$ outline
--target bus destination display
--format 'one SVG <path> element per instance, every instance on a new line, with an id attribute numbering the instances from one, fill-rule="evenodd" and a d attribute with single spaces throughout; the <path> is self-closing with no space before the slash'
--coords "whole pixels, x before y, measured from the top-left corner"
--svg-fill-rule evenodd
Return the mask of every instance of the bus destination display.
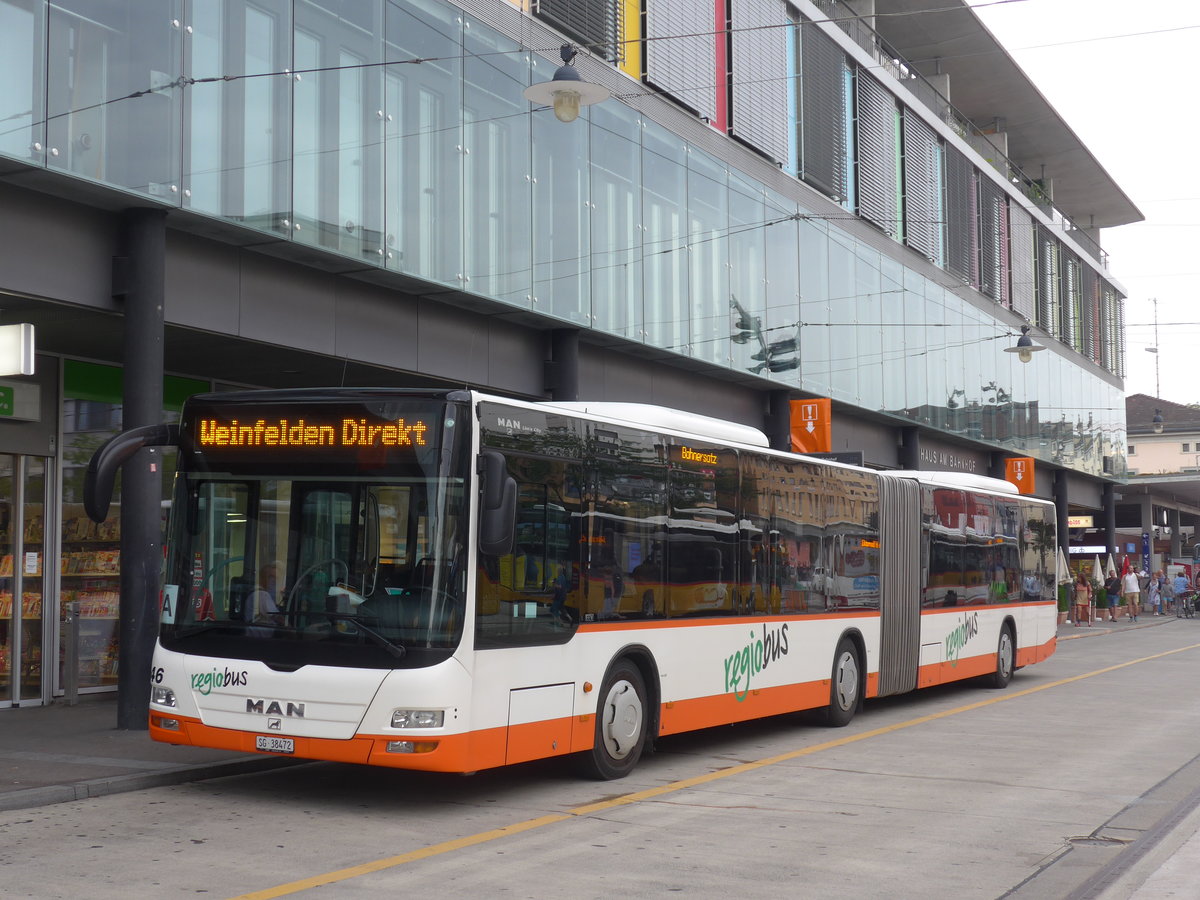
<path id="1" fill-rule="evenodd" d="M 297 403 L 230 405 L 220 408 L 206 403 L 194 403 L 185 411 L 183 431 L 187 445 L 207 466 L 318 465 L 364 465 L 370 467 L 408 463 L 435 458 L 442 439 L 442 429 L 446 419 L 445 407 L 439 403 L 407 401 L 352 404 L 325 404 Z"/>
<path id="2" fill-rule="evenodd" d="M 200 448 L 224 447 L 267 448 L 300 447 L 343 447 L 348 448 L 425 446 L 428 427 L 423 419 L 407 420 L 403 418 L 387 422 L 370 422 L 364 418 L 344 418 L 333 424 L 301 417 L 296 419 L 282 418 L 269 421 L 263 417 L 251 422 L 234 418 L 226 422 L 213 418 L 199 418 L 197 443 Z"/>

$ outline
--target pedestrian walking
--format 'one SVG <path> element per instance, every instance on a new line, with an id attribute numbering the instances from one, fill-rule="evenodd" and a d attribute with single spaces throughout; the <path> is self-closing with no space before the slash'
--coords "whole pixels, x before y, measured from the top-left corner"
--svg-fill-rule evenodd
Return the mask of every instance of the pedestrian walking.
<path id="1" fill-rule="evenodd" d="M 1121 592 L 1122 600 L 1125 606 L 1127 614 L 1132 622 L 1136 622 L 1141 595 L 1140 583 L 1138 574 L 1129 568 L 1122 577 Z"/>
<path id="2" fill-rule="evenodd" d="M 1073 625 L 1077 627 L 1086 620 L 1090 628 L 1091 624 L 1090 609 L 1093 597 L 1093 589 L 1085 574 L 1080 572 L 1076 577 L 1073 587 L 1073 603 L 1074 609 L 1072 615 Z"/>
<path id="3" fill-rule="evenodd" d="M 1155 572 L 1149 581 L 1148 588 L 1148 602 L 1153 611 L 1154 616 L 1162 616 L 1162 608 L 1161 583 L 1159 579 L 1161 572 Z"/>
<path id="4" fill-rule="evenodd" d="M 1107 613 L 1109 621 L 1116 622 L 1115 609 L 1119 606 L 1121 590 L 1121 579 L 1115 572 L 1106 580 L 1105 585 L 1106 596 L 1108 607 Z M 1101 621 L 1105 616 L 1105 610 L 1101 610 Z"/>

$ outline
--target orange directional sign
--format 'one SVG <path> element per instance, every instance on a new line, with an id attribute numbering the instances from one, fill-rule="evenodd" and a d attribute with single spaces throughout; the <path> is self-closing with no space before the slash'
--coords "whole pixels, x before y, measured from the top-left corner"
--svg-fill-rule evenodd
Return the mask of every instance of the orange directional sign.
<path id="1" fill-rule="evenodd" d="M 831 400 L 824 398 L 807 400 L 791 400 L 790 407 L 791 446 L 793 452 L 802 453 L 831 452 Z"/>
<path id="2" fill-rule="evenodd" d="M 1005 464 L 1005 479 L 1016 486 L 1020 494 L 1033 494 L 1035 490 L 1035 475 L 1034 458 L 1029 457 L 1007 458 Z"/>

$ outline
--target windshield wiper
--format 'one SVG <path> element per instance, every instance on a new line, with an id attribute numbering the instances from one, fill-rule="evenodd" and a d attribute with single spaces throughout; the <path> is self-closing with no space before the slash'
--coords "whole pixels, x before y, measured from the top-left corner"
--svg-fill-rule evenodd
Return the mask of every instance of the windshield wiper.
<path id="1" fill-rule="evenodd" d="M 347 621 L 351 622 L 365 635 L 395 658 L 400 660 L 405 656 L 406 648 L 402 645 L 394 642 L 366 624 L 361 617 L 355 614 L 325 612 L 316 614 L 317 617 L 322 616 L 332 620 Z"/>

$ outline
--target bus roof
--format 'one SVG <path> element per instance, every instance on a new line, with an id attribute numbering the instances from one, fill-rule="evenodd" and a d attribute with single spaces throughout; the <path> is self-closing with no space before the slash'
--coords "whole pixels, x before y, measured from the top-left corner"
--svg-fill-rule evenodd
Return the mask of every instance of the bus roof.
<path id="1" fill-rule="evenodd" d="M 891 476 L 907 478 L 926 483 L 936 484 L 941 486 L 990 491 L 996 493 L 1019 494 L 1017 487 L 1010 482 L 1000 479 L 969 473 L 929 470 L 892 470 L 881 473 Z"/>
<path id="2" fill-rule="evenodd" d="M 764 433 L 756 428 L 703 415 L 651 404 L 624 402 L 571 401 L 562 402 L 536 403 L 539 408 L 557 408 L 576 415 L 583 413 L 622 422 L 644 428 L 682 432 L 711 440 L 768 448 L 769 441 Z"/>

